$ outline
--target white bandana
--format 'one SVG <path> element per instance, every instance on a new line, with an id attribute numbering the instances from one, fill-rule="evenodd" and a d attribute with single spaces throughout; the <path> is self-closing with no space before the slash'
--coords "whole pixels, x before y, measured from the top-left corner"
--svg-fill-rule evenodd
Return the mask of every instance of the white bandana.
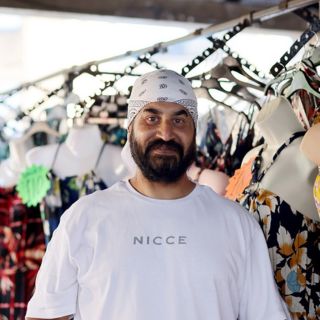
<path id="1" fill-rule="evenodd" d="M 144 106 L 152 102 L 173 102 L 181 105 L 185 107 L 193 119 L 196 128 L 198 115 L 197 110 L 197 100 L 190 83 L 187 79 L 175 72 L 170 70 L 163 69 L 147 73 L 142 76 L 135 81 L 128 104 L 128 126 L 132 122 L 135 117 Z"/>
<path id="2" fill-rule="evenodd" d="M 136 80 L 133 86 L 130 98 L 128 101 L 128 126 L 129 126 L 137 114 L 141 111 L 143 107 L 152 102 L 156 102 L 160 101 L 167 102 L 173 102 L 181 105 L 185 107 L 191 116 L 194 122 L 195 128 L 197 127 L 198 112 L 197 111 L 197 100 L 191 85 L 187 79 L 173 71 L 164 69 L 162 70 L 158 70 L 145 74 Z M 131 153 L 129 142 L 128 140 L 122 151 L 121 156 L 128 170 L 128 177 L 134 176 L 137 167 Z"/>

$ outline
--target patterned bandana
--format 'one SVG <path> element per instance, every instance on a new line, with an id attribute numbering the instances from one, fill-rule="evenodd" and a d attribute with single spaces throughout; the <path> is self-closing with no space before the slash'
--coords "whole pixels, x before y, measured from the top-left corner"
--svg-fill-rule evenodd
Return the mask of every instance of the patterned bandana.
<path id="1" fill-rule="evenodd" d="M 173 102 L 181 105 L 185 107 L 193 119 L 196 128 L 198 115 L 197 110 L 197 100 L 190 83 L 187 79 L 175 72 L 170 70 L 163 69 L 147 73 L 137 79 L 133 86 L 130 98 L 128 101 L 128 127 L 135 117 L 144 106 L 152 102 Z"/>

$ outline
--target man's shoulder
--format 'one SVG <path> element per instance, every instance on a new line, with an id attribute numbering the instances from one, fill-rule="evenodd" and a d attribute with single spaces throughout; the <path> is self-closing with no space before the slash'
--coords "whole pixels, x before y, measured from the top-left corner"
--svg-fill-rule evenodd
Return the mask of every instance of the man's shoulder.
<path id="1" fill-rule="evenodd" d="M 106 189 L 97 191 L 89 195 L 82 198 L 80 198 L 84 201 L 90 202 L 91 204 L 104 205 L 108 205 L 111 203 L 108 201 L 117 201 L 119 197 L 123 197 L 126 192 L 127 194 L 127 190 L 125 186 L 125 182 L 124 180 L 120 180 L 108 188 Z"/>
<path id="2" fill-rule="evenodd" d="M 220 195 L 213 191 L 210 187 L 206 186 L 201 186 L 200 194 L 202 198 L 205 203 L 204 203 L 208 209 L 210 211 L 214 214 L 219 216 L 226 220 L 232 221 L 236 223 L 240 223 L 242 225 L 246 225 L 247 227 L 260 228 L 255 218 L 245 209 L 238 203 L 234 201 L 228 199 Z"/>
<path id="3" fill-rule="evenodd" d="M 63 219 L 66 223 L 70 223 L 71 219 L 73 223 L 81 220 L 82 222 L 88 219 L 93 220 L 92 218 L 106 213 L 113 210 L 117 205 L 121 205 L 125 196 L 125 189 L 123 181 L 119 181 L 107 189 L 103 190 L 95 191 L 94 193 L 82 197 L 73 204 L 63 215 Z"/>

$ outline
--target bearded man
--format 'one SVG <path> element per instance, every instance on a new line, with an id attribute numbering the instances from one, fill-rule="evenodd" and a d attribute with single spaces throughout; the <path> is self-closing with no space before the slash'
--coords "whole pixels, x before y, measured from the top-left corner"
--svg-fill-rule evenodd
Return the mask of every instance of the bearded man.
<path id="1" fill-rule="evenodd" d="M 139 77 L 133 87 L 128 108 L 128 141 L 130 150 L 137 167 L 133 177 L 119 182 L 107 189 L 82 198 L 65 212 L 48 248 L 37 278 L 35 293 L 28 306 L 27 320 L 48 319 L 107 320 L 287 320 L 285 307 L 276 288 L 265 241 L 261 230 L 254 218 L 237 204 L 220 197 L 208 187 L 196 184 L 188 178 L 186 171 L 195 158 L 197 117 L 197 101 L 191 85 L 187 79 L 170 70 L 158 70 Z"/>

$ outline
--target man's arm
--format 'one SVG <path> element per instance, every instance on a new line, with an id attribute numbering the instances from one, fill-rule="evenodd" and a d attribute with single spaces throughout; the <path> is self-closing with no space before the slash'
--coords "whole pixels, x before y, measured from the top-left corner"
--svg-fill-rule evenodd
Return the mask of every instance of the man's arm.
<path id="1" fill-rule="evenodd" d="M 275 282 L 267 246 L 262 230 L 255 220 L 253 220 L 256 226 L 253 230 L 249 249 L 248 250 L 246 258 L 246 263 L 243 269 L 243 273 L 241 289 L 241 297 L 239 319 L 242 320 L 254 320 L 258 318 L 262 320 L 278 320 L 291 319 L 289 314 L 287 311 L 287 307 L 280 296 L 278 289 Z"/>
<path id="2" fill-rule="evenodd" d="M 66 228 L 64 217 L 69 213 L 65 211 L 59 225 L 50 241 L 36 279 L 35 291 L 31 299 L 28 303 L 25 320 L 69 320 L 71 315 L 76 314 L 78 288 L 77 275 L 77 268 L 75 263 L 71 257 L 68 235 Z"/>

